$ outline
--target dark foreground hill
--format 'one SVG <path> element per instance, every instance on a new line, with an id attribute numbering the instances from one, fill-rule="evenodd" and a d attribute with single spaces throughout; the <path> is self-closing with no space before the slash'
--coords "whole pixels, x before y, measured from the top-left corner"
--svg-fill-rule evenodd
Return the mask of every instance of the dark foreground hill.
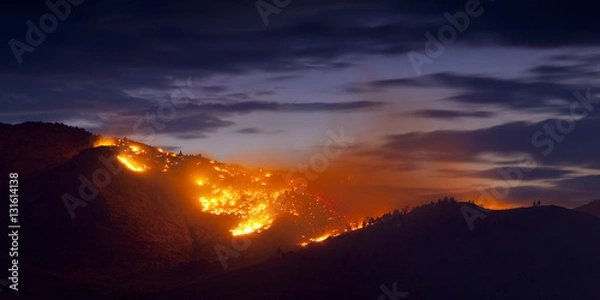
<path id="1" fill-rule="evenodd" d="M 597 299 L 598 290 L 597 281 L 600 276 L 600 218 L 555 206 L 547 206 L 476 213 L 480 218 L 473 221 L 474 228 L 470 230 L 462 210 L 468 206 L 469 215 L 480 210 L 469 203 L 446 202 L 420 207 L 407 214 L 387 215 L 368 227 L 295 250 L 281 253 L 262 263 L 229 271 L 218 268 L 206 273 L 206 265 L 190 265 L 174 268 L 155 269 L 144 274 L 121 276 L 114 281 L 100 275 L 90 278 L 89 274 L 81 274 L 81 279 L 59 276 L 61 268 L 47 269 L 26 265 L 24 269 L 22 298 L 147 299 Z M 254 247 L 260 247 L 260 240 L 253 240 L 248 249 L 239 253 L 243 256 Z M 96 256 L 92 253 L 80 253 L 75 255 L 91 258 Z"/>
<path id="2" fill-rule="evenodd" d="M 598 217 L 600 217 L 600 200 L 596 200 L 584 205 L 583 205 L 573 209 L 580 212 L 588 213 Z"/>
<path id="3" fill-rule="evenodd" d="M 374 225 L 262 264 L 208 279 L 196 285 L 152 295 L 157 298 L 237 299 L 402 299 L 400 295 L 381 297 L 387 291 L 407 292 L 407 299 L 598 299 L 600 270 L 600 219 L 556 206 L 539 207 L 487 212 L 485 218 L 474 222 L 474 230 L 470 231 L 461 212 L 461 206 L 470 204 L 450 203 L 418 209 L 407 216 L 399 215 Z"/>

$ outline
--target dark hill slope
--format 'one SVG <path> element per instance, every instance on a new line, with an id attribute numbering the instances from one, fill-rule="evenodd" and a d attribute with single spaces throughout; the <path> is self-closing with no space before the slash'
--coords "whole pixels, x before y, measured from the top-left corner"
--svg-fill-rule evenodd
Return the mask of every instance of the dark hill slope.
<path id="1" fill-rule="evenodd" d="M 38 174 L 66 162 L 80 152 L 81 150 L 93 147 L 93 143 L 99 137 L 80 128 L 65 125 L 57 123 L 27 122 L 14 125 L 0 123 L 0 173 L 3 176 L 9 172 L 18 172 L 21 177 L 27 177 Z"/>
<path id="2" fill-rule="evenodd" d="M 184 204 L 177 194 L 166 182 L 165 173 L 153 174 L 145 174 L 133 173 L 113 160 L 111 165 L 120 167 L 121 171 L 113 175 L 99 157 L 110 159 L 114 154 L 114 148 L 101 147 L 85 150 L 65 164 L 44 173 L 34 179 L 23 183 L 23 187 L 35 185 L 35 189 L 23 189 L 22 215 L 22 223 L 28 224 L 29 245 L 23 249 L 46 249 L 43 253 L 31 254 L 32 263 L 51 267 L 66 266 L 98 270 L 105 268 L 120 269 L 127 268 L 131 269 L 158 268 L 175 265 L 192 260 L 194 254 L 192 248 L 197 238 L 202 238 L 193 229 L 201 218 L 199 210 L 194 211 L 185 209 Z M 97 196 L 86 199 L 80 194 L 82 183 L 81 178 L 93 181 L 93 174 L 99 170 L 106 170 L 110 175 L 105 187 L 98 187 Z M 88 204 L 84 207 L 77 207 L 72 218 L 63 199 L 65 193 Z M 85 193 L 92 194 L 89 189 L 83 189 Z"/>
<path id="3" fill-rule="evenodd" d="M 384 283 L 389 289 L 395 281 L 399 290 L 409 292 L 408 299 L 597 299 L 598 291 L 597 280 L 600 276 L 600 219 L 559 207 L 552 206 L 489 212 L 485 219 L 476 221 L 474 231 L 469 230 L 460 210 L 461 206 L 471 204 L 450 204 L 424 207 L 406 216 L 399 215 L 359 231 L 338 237 L 285 257 L 207 280 L 199 285 L 153 296 L 158 298 L 247 299 L 375 299 L 384 293 L 379 287 Z"/>

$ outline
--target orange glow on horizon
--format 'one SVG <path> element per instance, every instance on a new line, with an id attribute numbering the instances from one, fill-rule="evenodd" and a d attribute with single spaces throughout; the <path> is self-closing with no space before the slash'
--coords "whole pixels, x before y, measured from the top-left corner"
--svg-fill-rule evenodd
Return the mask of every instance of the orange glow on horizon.
<path id="1" fill-rule="evenodd" d="M 485 199 L 487 200 L 480 200 L 474 201 L 475 204 L 483 207 L 487 209 L 496 210 L 504 210 L 516 208 L 521 206 L 514 205 L 509 203 L 503 203 L 499 201 L 495 201 L 489 200 Z"/>
<path id="2" fill-rule="evenodd" d="M 95 141 L 93 146 L 94 148 L 104 146 L 116 146 L 117 144 L 117 139 L 108 137 L 100 136 L 100 138 L 99 139 Z"/>

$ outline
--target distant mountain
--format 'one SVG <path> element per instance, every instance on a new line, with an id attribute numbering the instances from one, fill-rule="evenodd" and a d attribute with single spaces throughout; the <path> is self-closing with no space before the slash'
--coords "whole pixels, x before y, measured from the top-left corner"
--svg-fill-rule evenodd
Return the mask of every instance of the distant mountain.
<path id="1" fill-rule="evenodd" d="M 596 200 L 586 204 L 573 209 L 574 210 L 591 214 L 600 217 L 600 200 Z"/>

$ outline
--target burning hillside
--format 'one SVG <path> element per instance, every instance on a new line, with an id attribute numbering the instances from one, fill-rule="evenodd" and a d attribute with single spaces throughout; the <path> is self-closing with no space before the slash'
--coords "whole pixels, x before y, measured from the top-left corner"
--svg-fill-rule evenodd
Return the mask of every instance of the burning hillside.
<path id="1" fill-rule="evenodd" d="M 313 242 L 319 242 L 330 236 L 358 228 L 358 222 L 350 223 L 330 205 L 325 204 L 333 201 L 325 195 L 312 193 L 305 191 L 306 187 L 298 185 L 288 179 L 288 173 L 279 171 L 251 170 L 238 166 L 228 165 L 199 155 L 185 156 L 126 139 L 120 139 L 100 137 L 95 144 L 96 147 L 105 146 L 117 149 L 117 158 L 126 168 L 136 173 L 159 174 L 169 177 L 173 170 L 181 181 L 177 188 L 185 189 L 185 194 L 191 195 L 198 203 L 198 208 L 206 213 L 236 219 L 235 225 L 228 230 L 235 236 L 261 232 L 268 229 L 278 217 L 286 215 L 292 216 L 299 233 L 297 241 L 301 246 Z"/>

